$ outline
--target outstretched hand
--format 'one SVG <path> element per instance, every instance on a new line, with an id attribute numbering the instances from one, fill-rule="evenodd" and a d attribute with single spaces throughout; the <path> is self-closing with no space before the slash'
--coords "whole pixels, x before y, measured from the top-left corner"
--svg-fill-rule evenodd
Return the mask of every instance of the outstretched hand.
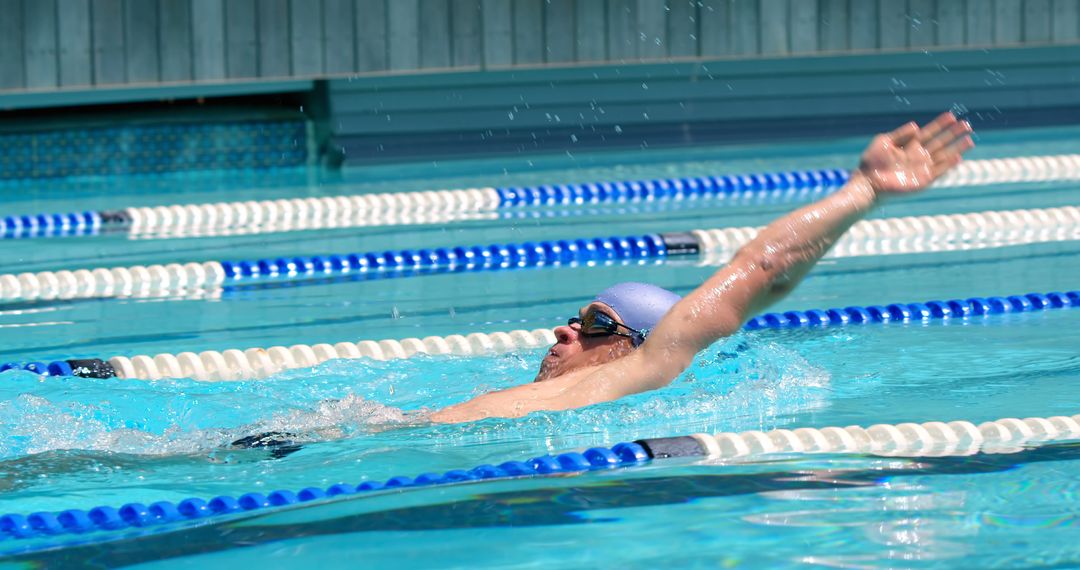
<path id="1" fill-rule="evenodd" d="M 959 120 L 950 112 L 945 112 L 921 128 L 913 121 L 891 132 L 877 135 L 863 153 L 858 170 L 865 176 L 878 194 L 894 194 L 914 192 L 925 188 L 943 174 L 961 161 L 963 153 L 975 146 L 970 136 L 972 129 L 968 122 Z"/>

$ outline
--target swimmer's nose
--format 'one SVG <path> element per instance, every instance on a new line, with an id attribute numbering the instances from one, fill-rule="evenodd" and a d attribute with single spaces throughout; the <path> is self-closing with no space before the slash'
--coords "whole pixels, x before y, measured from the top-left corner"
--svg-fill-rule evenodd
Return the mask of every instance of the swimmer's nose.
<path id="1" fill-rule="evenodd" d="M 570 325 L 557 326 L 553 331 L 558 344 L 569 344 L 578 338 L 579 331 Z"/>

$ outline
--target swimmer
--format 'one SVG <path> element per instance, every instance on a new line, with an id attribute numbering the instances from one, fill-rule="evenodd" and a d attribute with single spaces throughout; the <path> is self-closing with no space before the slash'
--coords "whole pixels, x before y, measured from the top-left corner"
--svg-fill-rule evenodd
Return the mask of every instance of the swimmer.
<path id="1" fill-rule="evenodd" d="M 721 338 L 736 333 L 751 315 L 757 314 L 789 293 L 844 232 L 887 198 L 921 191 L 961 161 L 963 153 L 973 147 L 970 124 L 947 112 L 922 127 L 912 122 L 874 138 L 848 182 L 838 191 L 771 223 L 733 257 L 730 262 L 684 298 L 653 285 L 626 282 L 605 290 L 555 331 L 557 342 L 545 356 L 533 383 L 489 393 L 430 414 L 429 420 L 440 423 L 466 422 L 492 417 L 518 417 L 534 412 L 577 408 L 667 386 L 691 364 L 696 354 Z"/>

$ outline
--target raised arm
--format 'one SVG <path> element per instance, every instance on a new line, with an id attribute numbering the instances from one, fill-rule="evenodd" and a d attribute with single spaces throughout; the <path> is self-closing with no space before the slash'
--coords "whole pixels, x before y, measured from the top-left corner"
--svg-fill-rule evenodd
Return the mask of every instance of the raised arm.
<path id="1" fill-rule="evenodd" d="M 566 378 L 524 385 L 488 394 L 432 414 L 432 421 L 449 422 L 467 421 L 491 416 L 514 417 L 541 410 L 559 410 L 585 406 L 665 386 L 688 367 L 697 353 L 722 337 L 735 333 L 751 315 L 761 311 L 790 292 L 850 226 L 862 218 L 884 197 L 920 191 L 960 161 L 963 153 L 972 147 L 969 124 L 946 112 L 924 127 L 911 123 L 873 139 L 847 184 L 833 194 L 772 222 L 734 256 L 730 263 L 673 306 L 639 348 L 628 355 L 588 371 L 588 376 L 581 379 Z"/>
<path id="2" fill-rule="evenodd" d="M 697 353 L 720 338 L 735 333 L 750 316 L 759 312 L 788 294 L 846 230 L 863 217 L 884 197 L 920 191 L 960 161 L 962 154 L 973 146 L 970 125 L 945 112 L 923 128 L 911 122 L 889 133 L 876 136 L 864 152 L 860 164 L 840 191 L 772 222 L 738 252 L 730 262 L 671 309 L 636 352 L 597 369 L 590 378 L 559 397 L 565 407 L 577 407 L 665 386 L 689 366 Z"/>

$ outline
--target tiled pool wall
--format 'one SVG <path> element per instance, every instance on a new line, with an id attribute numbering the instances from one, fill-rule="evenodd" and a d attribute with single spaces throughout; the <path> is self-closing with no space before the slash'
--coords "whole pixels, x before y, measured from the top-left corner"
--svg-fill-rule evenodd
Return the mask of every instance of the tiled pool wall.
<path id="1" fill-rule="evenodd" d="M 0 133 L 0 180 L 47 179 L 125 174 L 145 174 L 205 170 L 262 169 L 302 166 L 312 161 L 310 126 L 308 121 L 295 119 L 139 124 L 103 127 L 72 127 L 20 132 Z"/>

